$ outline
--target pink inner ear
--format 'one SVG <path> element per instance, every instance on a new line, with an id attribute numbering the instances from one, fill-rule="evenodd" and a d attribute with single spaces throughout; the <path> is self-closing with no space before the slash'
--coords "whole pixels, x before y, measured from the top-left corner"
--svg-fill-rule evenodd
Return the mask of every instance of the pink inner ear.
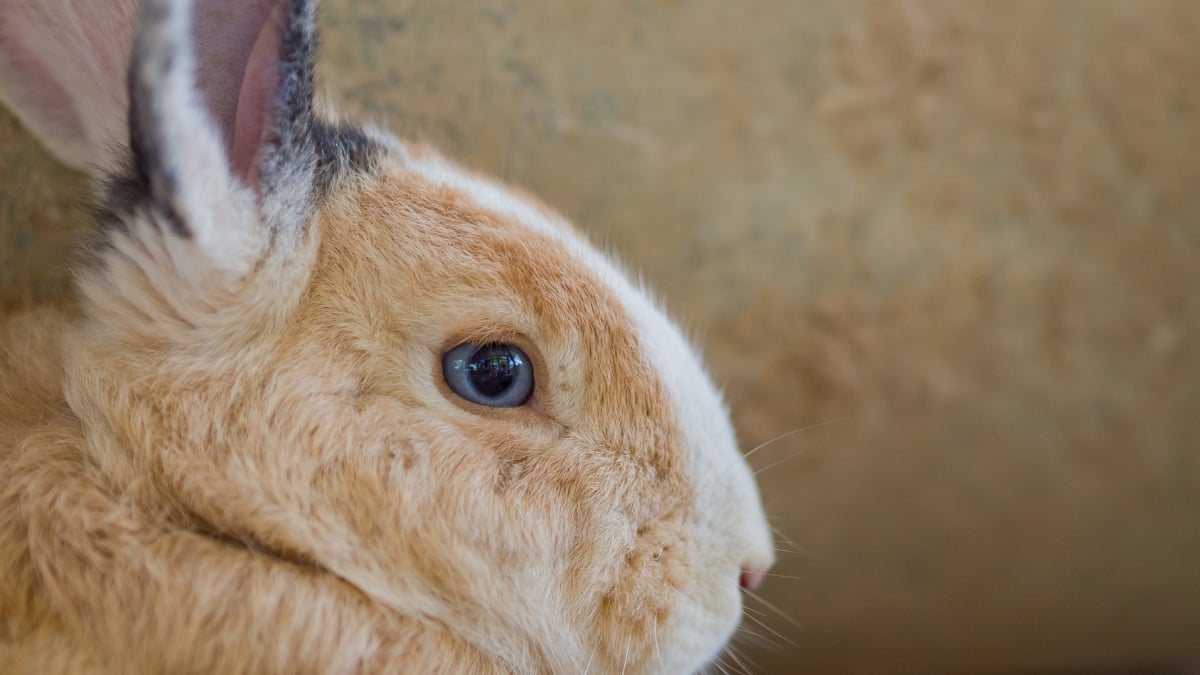
<path id="1" fill-rule="evenodd" d="M 23 123 L 62 160 L 77 168 L 105 163 L 114 143 L 126 141 L 126 78 L 138 0 L 109 0 L 101 3 L 88 0 L 0 0 L 0 96 Z"/>
<path id="2" fill-rule="evenodd" d="M 258 188 L 258 170 L 257 153 L 265 139 L 265 133 L 273 121 L 273 107 L 279 84 L 280 24 L 284 19 L 281 13 L 286 4 L 280 3 L 272 13 L 261 31 L 251 50 L 238 100 L 234 126 L 234 137 L 230 153 L 232 166 L 236 174 L 246 177 L 248 183 L 254 188 Z"/>
<path id="3" fill-rule="evenodd" d="M 258 188 L 258 153 L 270 124 L 278 85 L 279 51 L 287 0 L 207 0 L 196 3 L 194 18 L 198 84 L 223 136 L 232 171 L 252 188 Z"/>
<path id="4" fill-rule="evenodd" d="M 67 91 L 50 70 L 37 58 L 36 54 L 21 43 L 20 36 L 7 25 L 0 23 L 0 58 L 11 73 L 18 74 L 14 81 L 2 83 L 13 90 L 13 96 L 21 96 L 23 105 L 38 113 L 40 123 L 44 124 L 51 134 L 74 146 L 85 146 L 88 141 L 81 121 L 76 112 L 74 102 Z"/>

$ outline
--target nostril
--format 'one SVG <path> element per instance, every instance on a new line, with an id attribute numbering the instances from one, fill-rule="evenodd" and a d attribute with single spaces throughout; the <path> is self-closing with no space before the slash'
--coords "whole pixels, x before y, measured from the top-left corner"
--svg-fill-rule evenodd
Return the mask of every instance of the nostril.
<path id="1" fill-rule="evenodd" d="M 765 576 L 765 572 L 753 570 L 742 570 L 739 579 L 739 584 L 741 588 L 753 591 L 757 589 L 761 584 Z"/>

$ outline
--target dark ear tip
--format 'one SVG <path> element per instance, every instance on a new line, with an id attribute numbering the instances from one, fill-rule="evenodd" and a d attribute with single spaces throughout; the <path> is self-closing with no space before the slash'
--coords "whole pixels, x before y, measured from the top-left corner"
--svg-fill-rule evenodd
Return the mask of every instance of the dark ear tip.
<path id="1" fill-rule="evenodd" d="M 190 3 L 185 0 L 144 0 L 137 22 L 132 54 L 128 74 L 131 104 L 138 100 L 137 94 L 160 85 L 167 73 L 178 65 L 180 47 L 186 43 L 190 22 Z"/>
<path id="2" fill-rule="evenodd" d="M 284 28 L 284 33 L 296 43 L 303 43 L 311 47 L 315 41 L 316 36 L 317 4 L 316 0 L 278 0 L 285 5 L 287 24 Z"/>
<path id="3" fill-rule="evenodd" d="M 187 3 L 182 0 L 144 0 L 137 20 L 131 59 L 127 69 L 128 127 L 129 144 L 139 182 L 149 197 L 157 203 L 170 203 L 175 189 L 175 178 L 153 159 L 163 152 L 163 143 L 158 132 L 160 113 L 152 92 L 163 85 L 172 71 L 179 66 L 180 35 L 187 35 L 189 16 Z M 171 218 L 173 228 L 181 235 L 188 231 L 180 218 Z"/>
<path id="4" fill-rule="evenodd" d="M 164 33 L 170 34 L 186 26 L 189 21 L 191 12 L 191 3 L 187 0 L 143 0 L 138 17 L 136 42 L 144 45 L 148 38 L 152 40 L 157 37 L 160 41 Z"/>
<path id="5" fill-rule="evenodd" d="M 279 75 L 279 89 L 275 103 L 276 108 L 274 113 L 276 129 L 282 136 L 294 135 L 310 124 L 313 114 L 316 25 L 316 0 L 278 0 L 277 8 L 286 9 L 286 14 L 279 45 L 280 70 Z M 291 138 L 295 142 L 301 139 Z"/>
<path id="6" fill-rule="evenodd" d="M 276 0 L 281 4 L 286 5 L 286 14 L 288 21 L 287 31 L 298 33 L 303 37 L 311 40 L 315 32 L 316 27 L 317 9 L 317 0 Z"/>

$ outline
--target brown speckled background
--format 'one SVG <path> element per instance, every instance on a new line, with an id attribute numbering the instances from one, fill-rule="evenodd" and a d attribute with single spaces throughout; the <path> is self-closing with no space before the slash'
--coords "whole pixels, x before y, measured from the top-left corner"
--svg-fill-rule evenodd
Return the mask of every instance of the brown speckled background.
<path id="1" fill-rule="evenodd" d="M 788 551 L 761 593 L 796 623 L 753 601 L 754 614 L 794 645 L 747 621 L 779 646 L 740 642 L 758 672 L 1096 672 L 1200 666 L 1200 44 L 1200 4 L 1191 0 L 791 0 L 627 0 L 593 3 L 541 0 L 450 3 L 427 0 L 325 0 L 326 85 L 351 108 L 542 195 L 641 271 L 703 340 L 714 375 L 727 391 L 746 448 L 803 425 L 838 419 L 755 453 L 767 504 Z M 79 224 L 80 178 L 55 166 L 5 113 L 0 116 L 0 307 L 64 298 L 64 262 Z"/>

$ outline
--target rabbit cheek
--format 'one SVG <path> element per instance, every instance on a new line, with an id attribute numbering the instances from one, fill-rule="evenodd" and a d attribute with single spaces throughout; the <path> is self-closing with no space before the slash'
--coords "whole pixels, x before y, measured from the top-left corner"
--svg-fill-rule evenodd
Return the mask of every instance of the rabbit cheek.
<path id="1" fill-rule="evenodd" d="M 616 585 L 601 597 L 598 614 L 598 634 L 604 636 L 600 648 L 614 671 L 639 664 L 653 664 L 662 656 L 656 651 L 662 648 L 679 595 L 686 585 L 688 576 L 687 559 L 689 547 L 683 517 L 672 517 L 640 528 L 631 548 L 625 551 Z"/>

